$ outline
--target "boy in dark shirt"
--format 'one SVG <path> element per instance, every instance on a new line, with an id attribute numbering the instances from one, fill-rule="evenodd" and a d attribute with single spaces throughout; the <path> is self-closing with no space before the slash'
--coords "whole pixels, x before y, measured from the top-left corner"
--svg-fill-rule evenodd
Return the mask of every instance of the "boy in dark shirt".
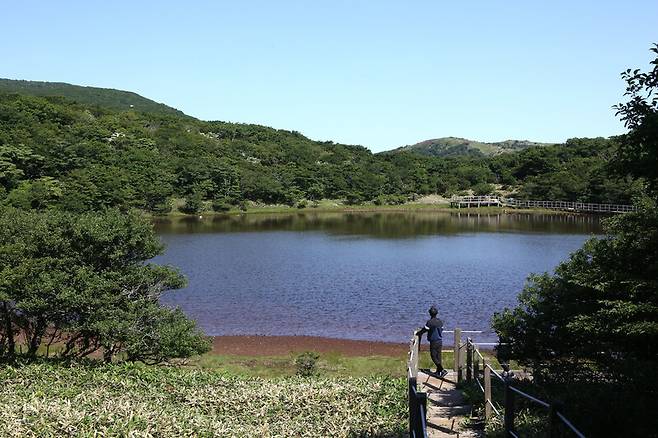
<path id="1" fill-rule="evenodd" d="M 438 311 L 434 305 L 429 310 L 430 318 L 422 329 L 416 331 L 419 338 L 422 334 L 427 332 L 427 338 L 430 344 L 430 352 L 431 358 L 437 368 L 436 372 L 440 377 L 444 377 L 448 373 L 442 366 L 441 355 L 442 347 L 442 343 L 443 321 L 437 318 Z"/>

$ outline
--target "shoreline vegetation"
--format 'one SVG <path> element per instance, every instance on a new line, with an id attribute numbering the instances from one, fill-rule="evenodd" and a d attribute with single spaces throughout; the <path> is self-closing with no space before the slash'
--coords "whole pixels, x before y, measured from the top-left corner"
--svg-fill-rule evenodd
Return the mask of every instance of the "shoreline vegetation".
<path id="1" fill-rule="evenodd" d="M 568 211 L 537 208 L 483 207 L 475 208 L 452 208 L 448 201 L 438 203 L 422 202 L 411 202 L 394 205 L 385 205 L 367 204 L 355 205 L 345 204 L 339 200 L 322 200 L 313 205 L 308 205 L 302 208 L 279 204 L 264 204 L 251 202 L 244 210 L 236 206 L 226 211 L 213 211 L 210 205 L 195 213 L 187 213 L 174 209 L 168 213 L 158 214 L 150 212 L 145 213 L 156 219 L 203 217 L 216 217 L 248 214 L 309 213 L 350 213 L 373 212 L 421 212 L 460 213 L 469 214 L 473 213 L 482 214 L 539 214 L 562 215 L 589 215 L 593 214 Z M 183 204 L 179 200 L 176 204 Z"/>
<path id="2" fill-rule="evenodd" d="M 273 378 L 297 375 L 299 371 L 296 361 L 301 357 L 314 356 L 313 365 L 315 373 L 320 376 L 333 377 L 354 377 L 385 376 L 393 378 L 401 378 L 405 376 L 409 347 L 408 343 L 403 343 L 345 339 L 301 335 L 297 336 L 221 335 L 212 337 L 212 350 L 200 356 L 193 357 L 183 362 L 184 366 L 194 369 L 216 370 L 246 377 Z M 451 368 L 454 358 L 451 341 L 447 339 L 442 356 L 443 362 L 447 368 Z M 427 343 L 422 342 L 420 368 L 434 368 L 430 358 Z M 495 355 L 491 349 L 481 349 L 482 353 L 494 364 L 499 365 Z"/>

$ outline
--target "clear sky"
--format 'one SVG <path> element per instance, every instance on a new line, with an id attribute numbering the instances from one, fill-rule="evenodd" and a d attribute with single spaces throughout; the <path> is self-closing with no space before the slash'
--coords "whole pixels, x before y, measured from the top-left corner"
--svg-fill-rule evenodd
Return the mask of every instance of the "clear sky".
<path id="1" fill-rule="evenodd" d="M 658 40 L 658 1 L 500 0 L 444 1 L 330 0 L 136 1 L 21 1 L 5 1 L 0 8 L 0 77 L 64 82 L 129 90 L 167 104 L 202 119 L 255 123 L 298 131 L 314 139 L 360 144 L 378 151 L 437 137 L 458 136 L 484 141 L 511 139 L 557 142 L 576 136 L 610 136 L 624 131 L 610 107 L 622 99 L 624 85 L 618 74 L 628 67 L 648 67 L 650 45 Z"/>

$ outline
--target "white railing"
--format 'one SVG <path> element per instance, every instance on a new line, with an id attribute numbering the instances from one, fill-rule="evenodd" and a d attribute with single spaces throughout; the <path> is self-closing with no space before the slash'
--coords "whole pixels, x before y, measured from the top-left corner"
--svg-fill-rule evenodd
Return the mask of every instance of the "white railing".
<path id="1" fill-rule="evenodd" d="M 603 213 L 624 213 L 636 211 L 636 207 L 631 205 L 617 204 L 589 203 L 580 202 L 560 201 L 522 200 L 511 198 L 507 198 L 488 195 L 482 196 L 473 196 L 453 197 L 450 205 L 459 208 L 463 207 L 502 206 L 516 208 L 538 208 L 569 211 L 580 212 Z"/>

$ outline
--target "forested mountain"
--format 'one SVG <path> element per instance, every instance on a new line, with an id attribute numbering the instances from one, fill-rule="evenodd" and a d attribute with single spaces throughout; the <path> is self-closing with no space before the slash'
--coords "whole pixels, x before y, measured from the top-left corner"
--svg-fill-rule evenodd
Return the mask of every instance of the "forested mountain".
<path id="1" fill-rule="evenodd" d="M 184 116 L 182 112 L 176 109 L 143 97 L 133 92 L 103 88 L 81 86 L 64 83 L 16 80 L 0 78 L 0 92 L 39 96 L 62 96 L 83 104 L 102 107 L 121 111 L 131 109 L 143 112 Z"/>
<path id="2" fill-rule="evenodd" d="M 404 146 L 390 151 L 391 153 L 410 152 L 414 152 L 422 155 L 438 157 L 461 156 L 465 155 L 472 156 L 492 156 L 509 152 L 515 152 L 532 147 L 550 146 L 550 143 L 540 143 L 523 140 L 508 140 L 490 143 L 476 141 L 463 138 L 453 137 L 444 137 L 440 138 L 427 140 L 411 145 Z"/>
<path id="3" fill-rule="evenodd" d="M 373 154 L 365 147 L 313 141 L 294 131 L 284 131 L 256 125 L 201 121 L 184 115 L 114 109 L 114 103 L 85 104 L 59 97 L 44 97 L 0 93 L 0 202 L 18 207 L 39 209 L 56 208 L 71 211 L 99 210 L 106 207 L 137 208 L 157 212 L 171 211 L 173 198 L 187 198 L 186 212 L 197 211 L 204 200 L 212 201 L 219 210 L 246 200 L 293 205 L 323 198 L 342 199 L 352 203 L 374 200 L 381 202 L 398 202 L 416 194 L 439 193 L 449 195 L 469 188 L 481 193 L 491 192 L 495 183 L 517 191 L 520 197 L 604 202 L 629 202 L 633 192 L 632 181 L 611 176 L 606 165 L 607 156 L 615 149 L 615 141 L 607 139 L 573 139 L 562 145 L 526 148 L 520 152 L 487 157 L 430 157 L 413 153 Z"/>

